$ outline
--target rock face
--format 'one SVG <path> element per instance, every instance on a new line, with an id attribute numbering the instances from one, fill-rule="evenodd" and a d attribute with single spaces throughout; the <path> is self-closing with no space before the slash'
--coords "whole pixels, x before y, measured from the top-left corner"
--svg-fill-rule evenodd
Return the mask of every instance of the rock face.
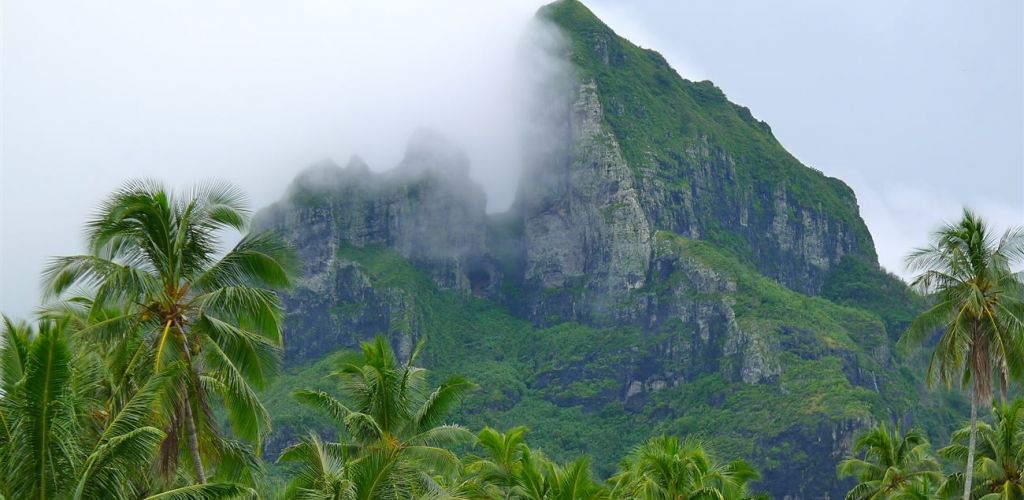
<path id="1" fill-rule="evenodd" d="M 565 0 L 541 9 L 540 17 L 563 32 L 565 39 L 552 50 L 571 64 L 572 86 L 541 84 L 547 97 L 532 126 L 544 133 L 543 147 L 528 149 L 524 178 L 514 210 L 523 223 L 525 313 L 542 325 L 569 319 L 604 325 L 636 320 L 641 312 L 631 305 L 635 291 L 646 286 L 651 262 L 651 240 L 655 231 L 664 230 L 729 248 L 764 274 L 799 292 L 818 295 L 832 270 L 849 254 L 873 262 L 877 260 L 870 235 L 859 215 L 854 193 L 845 184 L 800 164 L 780 146 L 767 125 L 754 119 L 748 110 L 728 102 L 723 93 L 709 82 L 691 83 L 680 78 L 658 53 L 642 50 L 618 36 L 577 2 Z"/>
<path id="2" fill-rule="evenodd" d="M 530 307 L 530 315 L 538 319 L 549 318 L 589 320 L 610 319 L 607 312 L 616 310 L 632 291 L 644 287 L 651 254 L 651 231 L 639 200 L 639 193 L 615 137 L 606 128 L 603 121 L 604 113 L 596 93 L 596 86 L 591 83 L 579 87 L 561 123 L 564 129 L 557 131 L 568 140 L 569 148 L 559 148 L 537 157 L 523 178 L 529 179 L 520 191 L 515 210 L 522 219 L 524 228 L 525 268 L 524 281 L 537 295 Z"/>
<path id="3" fill-rule="evenodd" d="M 681 368 L 691 379 L 703 373 L 717 372 L 728 379 L 753 384 L 771 380 L 780 374 L 779 347 L 776 342 L 756 325 L 740 326 L 734 309 L 738 283 L 723 276 L 705 263 L 690 257 L 676 245 L 673 238 L 662 233 L 657 239 L 652 277 L 665 285 L 660 292 L 651 294 L 647 317 L 649 331 L 673 331 L 680 324 L 690 326 L 691 336 L 679 338 L 680 345 L 672 349 L 677 353 L 669 358 L 677 360 Z"/>
<path id="4" fill-rule="evenodd" d="M 660 175 L 651 176 L 643 182 L 645 198 L 661 201 L 650 205 L 649 214 L 656 227 L 697 239 L 707 239 L 734 245 L 763 273 L 776 279 L 791 289 L 810 294 L 818 294 L 831 269 L 848 253 L 875 259 L 873 244 L 859 217 L 847 221 L 823 209 L 821 203 L 809 202 L 794 195 L 785 178 L 773 183 L 744 182 L 737 170 L 743 168 L 757 168 L 756 164 L 744 164 L 704 135 L 699 135 L 672 164 L 662 159 L 654 160 L 658 172 L 674 170 L 688 172 L 683 183 L 679 178 L 667 179 Z M 827 179 L 836 189 L 845 205 L 856 213 L 856 202 L 851 191 L 839 181 Z M 646 166 L 640 165 L 641 170 L 651 170 Z"/>
<path id="5" fill-rule="evenodd" d="M 382 295 L 372 288 L 362 270 L 342 255 L 346 247 L 390 249 L 429 272 L 439 287 L 482 295 L 491 293 L 501 273 L 486 251 L 487 220 L 483 190 L 468 179 L 468 161 L 463 153 L 434 132 L 418 131 L 410 141 L 404 160 L 394 169 L 383 174 L 372 173 L 361 159 L 353 158 L 344 169 L 328 161 L 305 170 L 292 184 L 284 200 L 260 213 L 256 225 L 278 231 L 299 250 L 303 270 L 293 293 L 285 296 L 288 315 L 294 319 L 293 329 L 315 331 L 317 335 L 304 337 L 302 342 L 288 342 L 287 355 L 308 358 L 330 353 L 340 347 L 355 347 L 361 336 L 352 332 L 384 333 L 397 331 L 408 345 L 416 335 L 415 318 L 406 317 L 411 296 Z M 346 304 L 350 310 L 338 310 Z"/>
<path id="6" fill-rule="evenodd" d="M 804 166 L 785 151 L 772 134 L 768 125 L 753 118 L 747 109 L 731 103 L 711 82 L 691 82 L 680 78 L 659 53 L 639 48 L 618 36 L 577 1 L 563 0 L 542 8 L 540 16 L 557 26 L 566 37 L 566 58 L 571 61 L 578 81 L 576 103 L 593 112 L 582 117 L 574 116 L 573 124 L 604 133 L 601 143 L 611 150 L 618 150 L 619 168 L 609 171 L 627 188 L 636 192 L 649 229 L 667 230 L 695 239 L 704 239 L 733 249 L 761 271 L 796 291 L 819 294 L 829 271 L 847 254 L 861 255 L 871 261 L 877 261 L 870 235 L 859 215 L 854 193 L 845 184 Z"/>
<path id="7" fill-rule="evenodd" d="M 565 36 L 554 50 L 568 68 L 537 109 L 516 202 L 508 213 L 487 215 L 483 191 L 469 179 L 467 156 L 436 134 L 424 131 L 414 136 L 400 165 L 376 174 L 356 158 L 343 169 L 329 162 L 309 168 L 296 179 L 283 200 L 258 215 L 257 226 L 281 231 L 300 251 L 304 272 L 295 289 L 283 295 L 287 310 L 286 359 L 298 365 L 379 334 L 387 334 L 403 357 L 423 335 L 456 335 L 444 328 L 454 323 L 471 331 L 474 322 L 525 332 L 515 352 L 488 352 L 466 362 L 498 380 L 485 409 L 495 414 L 515 411 L 521 402 L 612 417 L 600 424 L 641 419 L 662 432 L 719 433 L 736 441 L 735 450 L 765 468 L 764 487 L 774 495 L 802 498 L 844 494 L 834 480 L 835 463 L 847 452 L 855 429 L 874 418 L 907 411 L 898 401 L 917 401 L 914 384 L 893 371 L 886 325 L 898 327 L 914 307 L 902 284 L 881 272 L 853 193 L 844 183 L 800 164 L 748 110 L 729 102 L 714 84 L 682 80 L 657 53 L 638 48 L 615 34 L 577 1 L 563 0 L 542 9 L 538 16 Z M 880 283 L 901 300 L 896 314 L 889 303 L 850 294 L 865 275 L 876 289 Z M 459 310 L 459 323 L 438 317 Z M 453 362 L 452 353 L 439 353 L 439 363 Z M 459 342 L 487 344 L 477 336 Z M 636 441 L 610 443 L 624 449 Z M 579 341 L 580 330 L 595 337 Z"/>

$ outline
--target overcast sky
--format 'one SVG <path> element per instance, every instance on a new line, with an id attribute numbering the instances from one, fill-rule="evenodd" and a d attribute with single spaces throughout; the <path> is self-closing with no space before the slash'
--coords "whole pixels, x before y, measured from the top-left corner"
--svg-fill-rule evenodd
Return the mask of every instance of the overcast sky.
<path id="1" fill-rule="evenodd" d="M 131 176 L 153 176 L 180 187 L 210 176 L 234 181 L 251 194 L 254 209 L 274 201 L 299 169 L 327 156 L 341 163 L 358 153 L 377 171 L 395 166 L 410 132 L 421 125 L 441 131 L 466 150 L 474 164 L 472 175 L 486 187 L 492 212 L 509 206 L 518 176 L 516 121 L 521 96 L 515 53 L 529 19 L 541 2 L 420 1 L 98 1 L 2 0 L 2 167 L 0 171 L 0 311 L 26 315 L 38 300 L 38 274 L 47 257 L 80 251 L 82 223 L 104 195 Z M 708 0 L 619 2 L 592 0 L 589 5 L 623 36 L 662 52 L 685 78 L 714 80 L 730 98 L 767 122 L 784 145 L 802 161 L 853 186 L 885 267 L 899 272 L 906 251 L 925 242 L 929 230 L 968 204 L 1002 227 L 1024 223 L 1024 137 L 1022 91 L 1022 10 L 1020 0 L 954 2 L 930 0 L 827 2 L 816 0 L 765 2 Z"/>

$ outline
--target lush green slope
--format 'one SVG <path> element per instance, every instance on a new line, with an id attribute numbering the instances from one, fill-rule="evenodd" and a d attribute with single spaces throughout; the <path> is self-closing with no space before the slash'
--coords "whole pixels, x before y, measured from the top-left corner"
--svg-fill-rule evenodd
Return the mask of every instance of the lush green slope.
<path id="1" fill-rule="evenodd" d="M 456 175 L 440 161 L 441 183 L 399 174 L 371 174 L 364 166 L 330 170 L 333 184 L 316 175 L 268 212 L 264 222 L 300 247 L 307 273 L 284 299 L 288 309 L 287 372 L 265 394 L 278 428 L 265 448 L 272 454 L 294 439 L 294 431 L 323 425 L 288 397 L 297 387 L 329 388 L 330 353 L 383 333 L 402 355 L 421 337 L 430 346 L 421 361 L 437 378 L 459 372 L 481 385 L 456 417 L 468 427 L 529 425 L 532 444 L 559 459 L 589 453 L 600 474 L 610 473 L 625 449 L 660 432 L 704 437 L 725 456 L 750 459 L 764 471 L 763 486 L 775 495 L 812 496 L 845 494 L 834 481 L 836 462 L 849 451 L 855 431 L 871 421 L 899 421 L 924 427 L 934 438 L 944 437 L 962 412 L 958 400 L 923 388 L 921 362 L 895 353 L 895 339 L 923 304 L 904 284 L 881 269 L 852 191 L 845 184 L 801 164 L 778 143 L 768 127 L 710 83 L 682 80 L 661 56 L 618 37 L 578 1 L 561 0 L 539 12 L 565 34 L 564 55 L 575 69 L 564 116 L 554 120 L 572 143 L 527 167 L 514 210 L 498 216 L 485 215 L 482 199 L 452 196 L 470 185 L 463 164 Z M 437 155 L 407 154 L 407 162 L 435 164 Z M 366 187 L 395 180 L 398 190 L 375 191 Z"/>
<path id="2" fill-rule="evenodd" d="M 897 277 L 882 270 L 878 265 L 856 256 L 848 256 L 831 272 L 823 287 L 822 296 L 840 304 L 863 309 L 877 314 L 884 320 L 890 336 L 895 339 L 909 324 L 917 313 L 925 309 L 926 301 L 920 296 L 916 294 Z"/>
<path id="3" fill-rule="evenodd" d="M 878 363 L 878 346 L 888 345 L 879 316 L 792 292 L 710 245 L 661 232 L 659 241 L 736 283 L 736 289 L 723 292 L 734 303 L 738 322 L 766 333 L 780 349 L 781 375 L 759 385 L 732 381 L 718 373 L 707 373 L 655 392 L 638 407 L 627 406 L 622 367 L 630 365 L 673 333 L 644 333 L 638 328 L 598 329 L 571 323 L 539 330 L 488 301 L 438 289 L 428 275 L 387 249 L 343 247 L 338 258 L 355 264 L 369 276 L 375 289 L 400 291 L 416 298 L 410 313 L 426 335 L 429 346 L 421 363 L 439 377 L 459 372 L 482 386 L 463 406 L 455 420 L 473 429 L 487 425 L 502 428 L 525 424 L 531 428 L 531 443 L 562 460 L 583 453 L 592 455 L 598 473 L 610 474 L 625 449 L 658 432 L 701 436 L 727 456 L 749 458 L 763 468 L 768 479 L 814 466 L 830 468 L 832 461 L 808 455 L 806 443 L 831 438 L 869 419 L 912 414 L 917 422 L 941 432 L 953 423 L 944 397 L 936 392 L 921 399 L 917 378 L 894 362 Z M 289 393 L 296 388 L 330 388 L 331 358 L 290 366 L 262 396 L 275 419 L 275 433 L 266 445 L 271 455 L 306 429 L 326 429 L 324 422 L 292 400 Z"/>

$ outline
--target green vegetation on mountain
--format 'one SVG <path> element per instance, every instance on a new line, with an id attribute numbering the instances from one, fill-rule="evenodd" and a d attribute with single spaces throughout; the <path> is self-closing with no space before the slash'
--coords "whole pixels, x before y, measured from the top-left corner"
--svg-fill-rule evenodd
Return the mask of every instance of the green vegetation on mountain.
<path id="1" fill-rule="evenodd" d="M 883 319 L 887 331 L 892 338 L 897 338 L 919 312 L 926 308 L 926 300 L 909 289 L 904 282 L 897 277 L 880 269 L 878 265 L 855 256 L 848 256 L 830 273 L 823 287 L 822 296 L 838 304 L 861 309 L 874 313 Z"/>
<path id="2" fill-rule="evenodd" d="M 647 334 L 636 328 L 595 328 L 571 322 L 539 329 L 486 300 L 438 289 L 431 277 L 388 249 L 342 246 L 337 256 L 365 271 L 375 291 L 412 298 L 403 318 L 393 323 L 394 330 L 377 332 L 398 340 L 416 322 L 429 346 L 420 361 L 439 377 L 471 373 L 481 390 L 469 396 L 457 416 L 469 429 L 490 425 L 501 429 L 528 422 L 532 440 L 551 456 L 564 461 L 582 452 L 592 456 L 595 468 L 602 476 L 614 472 L 621 449 L 658 433 L 699 436 L 729 456 L 744 457 L 772 470 L 801 452 L 776 440 L 795 429 L 816 434 L 822 421 L 843 427 L 889 414 L 913 413 L 920 424 L 941 434 L 956 422 L 944 393 L 927 393 L 909 370 L 890 371 L 891 360 L 876 361 L 877 347 L 891 344 L 877 315 L 790 291 L 708 244 L 660 232 L 660 244 L 737 284 L 735 289 L 701 297 L 732 302 L 740 327 L 765 337 L 765 343 L 779 350 L 780 375 L 772 383 L 751 385 L 719 373 L 703 374 L 653 393 L 639 412 L 626 408 L 622 368 L 638 355 L 665 342 L 666 334 Z M 300 429 L 330 427 L 314 413 L 294 404 L 289 392 L 297 386 L 329 391 L 331 383 L 325 376 L 336 363 L 330 359 L 290 366 L 262 396 L 275 421 L 275 429 L 290 438 L 301 434 Z M 687 280 L 686 273 L 680 271 L 674 279 Z M 272 436 L 271 443 L 284 444 Z"/>
<path id="3" fill-rule="evenodd" d="M 779 497 L 944 498 L 963 489 L 965 498 L 1020 498 L 1020 403 L 1009 403 L 1012 383 L 1024 378 L 1024 287 L 1013 271 L 1024 256 L 1024 232 L 997 239 L 970 212 L 912 258 L 919 295 L 882 269 L 850 188 L 798 162 L 747 109 L 730 102 L 714 84 L 681 79 L 661 56 L 617 36 L 578 1 L 561 0 L 540 10 L 539 17 L 562 32 L 561 53 L 574 72 L 539 121 L 553 145 L 529 144 L 517 200 L 507 214 L 487 214 L 483 191 L 469 179 L 468 157 L 435 133 L 419 131 L 396 169 L 376 174 L 356 159 L 343 169 L 327 161 L 298 175 L 283 199 L 251 219 L 238 191 L 215 184 L 178 195 L 155 183 L 131 183 L 111 196 L 88 226 L 87 254 L 56 259 L 44 275 L 48 301 L 32 325 L 4 320 L 0 347 L 0 498 L 233 498 L 257 495 L 293 498 L 701 498 L 740 499 L 763 492 Z M 927 442 L 945 442 L 970 408 L 971 419 L 935 460 Z M 222 254 L 223 233 L 240 233 L 242 241 Z M 969 403 L 952 389 L 959 382 L 972 388 Z M 976 414 L 1000 395 L 993 417 Z"/>
<path id="4" fill-rule="evenodd" d="M 818 481 L 820 468 L 836 467 L 802 442 L 833 439 L 905 414 L 937 438 L 953 417 L 943 393 L 926 393 L 900 363 L 878 314 L 792 291 L 711 244 L 662 231 L 656 235 L 655 268 L 665 276 L 634 292 L 637 301 L 684 297 L 682 308 L 716 313 L 718 345 L 686 323 L 645 330 L 633 326 L 601 328 L 570 322 L 543 328 L 516 317 L 493 301 L 438 287 L 436 278 L 388 248 L 338 245 L 336 263 L 369 290 L 402 304 L 384 332 L 355 353 L 341 350 L 323 359 L 291 366 L 271 380 L 282 303 L 260 283 L 287 281 L 290 248 L 268 232 L 248 235 L 223 256 L 218 251 L 219 236 L 228 228 L 246 229 L 246 211 L 230 187 L 197 190 L 179 202 L 158 184 L 131 184 L 113 195 L 93 224 L 92 254 L 57 259 L 46 277 L 59 298 L 41 310 L 35 325 L 3 319 L 0 340 L 0 498 L 357 498 L 573 499 L 578 498 L 748 498 L 770 484 L 758 482 L 763 473 L 796 474 Z M 937 453 L 949 462 L 976 463 L 945 476 L 922 431 L 900 432 L 880 423 L 872 426 L 848 448 L 837 441 L 826 453 L 854 453 L 831 472 L 854 478 L 847 498 L 949 498 L 966 488 L 966 498 L 1018 498 L 1021 493 L 1021 443 L 1024 401 L 1002 401 L 988 418 L 975 416 Z M 907 332 L 921 337 L 925 320 L 944 325 L 943 338 L 963 334 L 944 320 L 972 297 L 987 297 L 986 316 L 990 335 L 1002 335 L 1001 352 L 1015 355 L 1020 338 L 1015 319 L 1020 282 L 1006 267 L 1022 256 L 1019 230 L 997 241 L 985 236 L 983 221 L 967 212 L 962 222 L 940 231 L 936 245 L 913 255 L 925 262 L 923 278 L 948 284 Z M 655 378 L 622 369 L 660 349 L 672 349 L 680 335 L 718 357 L 693 372 L 652 360 Z M 992 402 L 992 383 L 1019 379 L 1015 362 L 995 363 L 988 393 L 974 399 Z M 937 351 L 934 370 L 958 370 L 948 364 L 967 357 L 969 343 L 951 342 L 962 350 Z M 337 304 L 336 315 L 357 315 L 372 303 Z M 425 335 L 411 345 L 407 342 L 414 328 Z M 679 379 L 657 378 L 678 369 Z M 198 447 L 186 435 L 194 425 Z M 268 468 L 260 454 L 277 461 Z"/>
<path id="5" fill-rule="evenodd" d="M 666 185 L 689 191 L 696 170 L 706 166 L 687 159 L 688 151 L 708 145 L 730 157 L 735 169 L 729 173 L 730 197 L 742 197 L 744 188 L 766 193 L 781 185 L 796 204 L 814 208 L 843 223 L 861 243 L 858 254 L 872 261 L 876 260 L 869 233 L 860 218 L 854 194 L 845 183 L 801 164 L 774 137 L 768 124 L 753 117 L 749 109 L 730 102 L 723 91 L 709 81 L 694 82 L 682 78 L 657 51 L 641 48 L 618 36 L 578 0 L 560 0 L 541 9 L 538 16 L 552 21 L 566 35 L 570 60 L 580 82 L 593 81 L 605 111 L 604 118 L 617 139 L 629 165 L 634 168 L 638 177 L 655 176 Z M 736 230 L 721 229 L 706 231 L 706 237 L 717 244 L 732 246 L 744 257 L 753 253 L 753 249 L 729 234 Z M 744 200 L 756 210 L 772 201 L 770 197 L 752 196 Z M 708 212 L 716 212 L 715 200 L 694 200 L 707 205 Z"/>

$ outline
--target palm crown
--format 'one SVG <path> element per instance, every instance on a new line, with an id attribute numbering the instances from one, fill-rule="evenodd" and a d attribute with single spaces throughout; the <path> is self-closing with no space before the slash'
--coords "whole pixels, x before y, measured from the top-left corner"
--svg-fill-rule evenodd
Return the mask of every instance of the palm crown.
<path id="1" fill-rule="evenodd" d="M 424 483 L 425 477 L 416 473 L 417 466 L 440 472 L 450 472 L 459 466 L 459 459 L 446 447 L 471 441 L 474 436 L 460 426 L 441 424 L 442 419 L 475 385 L 458 376 L 451 377 L 432 390 L 428 388 L 425 370 L 413 366 L 422 342 L 405 363 L 399 363 L 390 345 L 380 336 L 372 342 L 364 343 L 361 352 L 343 359 L 340 368 L 331 375 L 340 381 L 340 388 L 345 397 L 345 403 L 322 391 L 299 390 L 294 395 L 301 402 L 323 411 L 333 418 L 353 442 L 322 444 L 315 435 L 286 450 L 279 460 L 300 463 L 307 472 L 292 485 L 291 492 L 314 491 L 325 485 L 347 485 L 343 498 L 407 498 L 411 493 L 437 486 Z M 328 457 L 335 467 L 322 467 Z M 335 471 L 331 477 L 320 470 Z"/>
<path id="2" fill-rule="evenodd" d="M 233 431 L 238 437 L 258 443 L 260 436 L 269 430 L 269 416 L 254 393 L 276 369 L 282 338 L 279 300 L 270 288 L 287 287 L 293 266 L 290 249 L 270 233 L 248 234 L 249 214 L 242 192 L 229 185 L 210 183 L 179 195 L 154 182 L 138 181 L 128 183 L 106 200 L 86 228 L 88 254 L 56 258 L 43 273 L 48 296 L 64 298 L 83 293 L 92 297 L 84 311 L 85 323 L 78 334 L 130 347 L 125 363 L 122 390 L 179 361 L 186 367 L 177 381 L 181 389 L 168 415 L 167 437 L 162 448 L 166 470 L 171 471 L 179 456 L 179 438 L 185 437 L 187 454 L 199 483 L 206 482 L 203 458 L 228 456 L 236 446 L 219 436 L 210 407 L 212 393 L 221 397 Z M 219 255 L 222 236 L 231 229 L 245 235 L 225 255 Z"/>
<path id="3" fill-rule="evenodd" d="M 974 470 L 978 482 L 972 493 L 980 497 L 996 493 L 998 498 L 1011 499 L 1024 498 L 1024 400 L 1018 400 L 1011 403 L 993 405 L 993 426 L 982 422 L 978 426 L 978 443 L 976 452 L 979 458 Z M 952 436 L 952 444 L 939 450 L 939 454 L 945 458 L 960 462 L 965 461 L 968 455 L 967 442 L 969 438 L 970 428 L 966 427 L 956 431 Z M 955 474 L 950 479 L 948 490 L 963 486 L 964 474 Z"/>
<path id="4" fill-rule="evenodd" d="M 526 427 L 518 426 L 503 432 L 487 427 L 478 434 L 476 445 L 483 450 L 482 456 L 469 456 L 465 471 L 470 479 L 469 483 L 476 486 L 470 498 L 540 500 L 569 499 L 588 499 L 609 498 L 608 490 L 592 478 L 589 461 L 585 458 L 580 458 L 563 466 L 549 459 L 539 452 L 531 450 L 525 441 Z"/>
<path id="5" fill-rule="evenodd" d="M 748 464 L 742 461 L 719 463 L 710 456 L 698 442 L 691 440 L 681 441 L 675 436 L 662 436 L 653 438 L 637 447 L 623 462 L 622 471 L 614 476 L 615 492 L 627 498 L 642 498 L 674 500 L 679 499 L 702 498 L 738 499 L 747 497 L 747 483 L 758 478 L 756 471 Z"/>
<path id="6" fill-rule="evenodd" d="M 907 259 L 908 269 L 917 274 L 912 284 L 935 299 L 934 305 L 914 320 L 901 339 L 902 344 L 920 344 L 927 340 L 936 329 L 942 329 L 942 335 L 934 349 L 929 366 L 929 376 L 949 384 L 958 379 L 973 380 L 974 401 L 986 401 L 991 399 L 994 372 L 1004 392 L 1011 375 L 1020 375 L 1024 361 L 1024 308 L 1020 276 L 1012 268 L 1024 261 L 1024 230 L 1010 229 L 999 239 L 994 238 L 983 219 L 966 209 L 960 222 L 945 226 L 936 232 L 931 246 L 916 250 Z"/>
<path id="7" fill-rule="evenodd" d="M 838 476 L 843 477 L 851 476 L 857 479 L 858 483 L 847 495 L 848 500 L 883 498 L 891 498 L 910 493 L 923 486 L 939 484 L 942 480 L 938 464 L 929 453 L 929 444 L 923 433 L 912 431 L 902 434 L 898 427 L 891 430 L 884 424 L 879 424 L 859 436 L 854 445 L 854 452 L 863 456 L 844 459 L 838 466 Z"/>

